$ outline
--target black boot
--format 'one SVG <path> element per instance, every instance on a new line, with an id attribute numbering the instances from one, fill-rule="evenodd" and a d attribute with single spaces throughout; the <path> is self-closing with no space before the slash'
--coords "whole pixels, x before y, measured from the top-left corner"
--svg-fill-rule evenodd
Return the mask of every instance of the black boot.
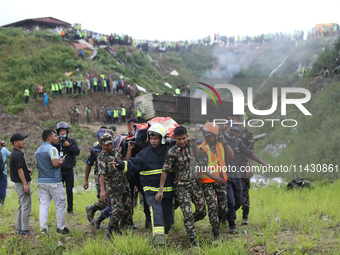
<path id="1" fill-rule="evenodd" d="M 248 225 L 249 223 L 248 218 L 249 212 L 249 208 L 244 208 L 243 210 L 242 225 Z"/>
<path id="2" fill-rule="evenodd" d="M 197 248 L 198 247 L 198 243 L 196 238 L 190 238 L 190 242 L 192 246 L 192 247 Z"/>
<path id="3" fill-rule="evenodd" d="M 175 218 L 174 213 L 173 211 L 171 225 L 170 226 L 170 230 L 173 230 L 174 228 L 174 220 Z"/>
<path id="4" fill-rule="evenodd" d="M 131 218 L 129 222 L 129 228 L 131 229 L 135 229 L 133 230 L 137 229 L 136 225 L 133 223 L 133 219 Z"/>
<path id="5" fill-rule="evenodd" d="M 92 205 L 91 206 L 87 206 L 86 209 L 87 218 L 90 223 L 92 223 L 93 219 L 94 221 L 94 216 L 95 212 L 99 209 L 96 206 Z"/>
<path id="6" fill-rule="evenodd" d="M 217 227 L 213 228 L 212 231 L 214 240 L 213 243 L 216 244 L 220 242 L 220 229 Z"/>
<path id="7" fill-rule="evenodd" d="M 110 225 L 108 225 L 105 230 L 106 235 L 106 239 L 110 241 L 112 237 L 112 230 L 114 231 L 116 235 L 122 235 L 122 233 L 118 227 L 114 226 L 115 227 L 110 227 Z"/>
<path id="8" fill-rule="evenodd" d="M 106 236 L 105 234 L 105 236 L 108 241 L 110 241 L 112 237 L 112 231 L 110 226 L 108 225 L 105 229 Z"/>
<path id="9" fill-rule="evenodd" d="M 151 218 L 152 217 L 148 216 L 146 217 L 145 226 L 146 230 L 147 229 L 151 228 L 152 224 L 151 222 Z"/>
<path id="10" fill-rule="evenodd" d="M 236 225 L 234 221 L 229 221 L 229 233 L 232 234 L 237 234 L 238 232 L 237 227 L 236 229 Z"/>
<path id="11" fill-rule="evenodd" d="M 93 220 L 91 224 L 95 227 L 95 229 L 99 230 L 100 229 L 100 225 L 101 223 L 105 218 L 106 217 L 101 216 L 97 217 L 97 218 Z"/>

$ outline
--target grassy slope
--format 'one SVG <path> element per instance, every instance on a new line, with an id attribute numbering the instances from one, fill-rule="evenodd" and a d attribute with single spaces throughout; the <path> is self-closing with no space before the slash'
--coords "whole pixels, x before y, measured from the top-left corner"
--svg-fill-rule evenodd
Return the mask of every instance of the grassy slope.
<path id="1" fill-rule="evenodd" d="M 166 82 L 176 86 L 176 83 L 186 85 L 198 77 L 200 73 L 211 68 L 213 59 L 211 47 L 204 47 L 182 52 L 169 52 L 162 55 L 162 59 L 159 60 L 159 69 L 154 62 L 153 64 L 148 58 L 144 52 L 132 47 L 117 47 L 117 55 L 129 68 L 123 66 L 104 49 L 99 49 L 97 56 L 94 61 L 80 61 L 74 49 L 66 42 L 62 41 L 60 37 L 54 35 L 46 36 L 46 33 L 41 31 L 28 34 L 23 34 L 20 28 L 0 28 L 0 93 L 2 98 L 1 103 L 5 108 L 7 112 L 15 114 L 23 110 L 24 94 L 25 88 L 42 83 L 49 93 L 51 83 L 57 81 L 65 79 L 64 73 L 69 72 L 73 72 L 74 76 L 85 75 L 86 73 L 97 75 L 102 72 L 113 75 L 115 73 L 122 75 L 132 83 L 136 83 L 147 89 L 147 92 L 173 92 L 175 89 L 169 89 L 163 85 Z M 176 70 L 181 74 L 177 77 L 169 75 L 170 71 L 167 68 L 168 65 L 171 70 Z M 159 54 L 153 53 L 149 53 L 156 61 L 159 57 Z M 84 57 L 88 56 L 87 52 Z"/>
<path id="2" fill-rule="evenodd" d="M 236 222 L 241 234 L 231 235 L 227 233 L 227 226 L 222 226 L 221 231 L 222 243 L 215 246 L 211 244 L 212 239 L 211 228 L 207 215 L 203 221 L 195 223 L 202 248 L 194 250 L 190 249 L 183 224 L 183 217 L 180 209 L 176 209 L 175 220 L 175 229 L 169 232 L 168 245 L 164 248 L 151 245 L 152 232 L 144 229 L 144 215 L 140 206 L 135 211 L 134 219 L 138 229 L 127 234 L 122 237 L 114 237 L 111 242 L 106 242 L 104 229 L 108 222 L 107 218 L 102 224 L 101 231 L 97 232 L 89 224 L 85 216 L 85 207 L 95 202 L 96 197 L 94 187 L 85 192 L 81 187 L 77 186 L 74 197 L 76 202 L 74 208 L 75 216 L 66 215 L 66 224 L 73 232 L 73 238 L 66 238 L 55 233 L 56 223 L 55 205 L 51 203 L 49 218 L 49 234 L 40 234 L 39 227 L 39 212 L 38 189 L 35 182 L 31 184 L 34 192 L 32 196 L 32 215 L 30 219 L 30 224 L 35 234 L 29 237 L 24 237 L 13 234 L 15 227 L 15 218 L 17 207 L 16 193 L 12 187 L 6 201 L 6 206 L 0 208 L 0 214 L 4 216 L 0 220 L 0 254 L 155 254 L 181 254 L 185 253 L 194 254 L 272 254 L 276 251 L 287 249 L 288 254 L 339 254 L 339 203 L 334 202 L 340 199 L 339 180 L 332 184 L 326 181 L 316 183 L 314 189 L 306 189 L 299 191 L 286 191 L 284 187 L 270 186 L 250 190 L 251 204 L 250 225 L 241 228 L 241 209 L 237 213 L 238 218 Z M 80 180 L 76 180 L 76 185 L 83 185 L 81 176 Z M 58 240 L 63 243 L 64 247 L 58 247 Z"/>

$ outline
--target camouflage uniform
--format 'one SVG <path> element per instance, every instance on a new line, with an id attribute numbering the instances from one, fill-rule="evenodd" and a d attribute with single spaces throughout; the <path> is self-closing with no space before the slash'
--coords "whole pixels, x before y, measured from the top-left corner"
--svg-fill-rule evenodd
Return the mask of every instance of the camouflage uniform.
<path id="1" fill-rule="evenodd" d="M 71 107 L 69 112 L 70 116 L 70 123 L 73 124 L 74 124 L 74 112 L 72 108 Z"/>
<path id="2" fill-rule="evenodd" d="M 104 108 L 102 108 L 100 112 L 101 123 L 104 124 L 106 123 L 106 118 L 107 120 L 106 116 L 106 112 Z"/>
<path id="3" fill-rule="evenodd" d="M 112 153 L 108 153 L 108 152 L 104 150 L 99 154 L 98 159 L 98 176 L 103 175 L 105 178 L 106 191 L 111 200 L 112 208 L 112 215 L 110 219 L 109 227 L 116 229 L 122 226 L 128 225 L 128 220 L 131 216 L 131 212 L 132 202 L 130 195 L 130 190 L 128 181 L 124 173 L 120 171 L 113 168 L 109 163 L 121 159 L 121 154 L 117 150 L 113 149 Z M 113 142 L 112 137 L 109 133 L 106 133 L 100 137 L 102 141 L 107 141 L 107 143 Z"/>
<path id="4" fill-rule="evenodd" d="M 225 217 L 228 211 L 227 194 L 225 186 L 222 186 L 216 182 L 211 183 L 202 183 L 205 198 L 208 208 L 209 221 L 212 227 L 212 231 L 215 238 L 219 236 L 220 223 Z M 208 166 L 208 157 L 206 153 L 203 149 L 199 149 L 199 166 Z M 209 145 L 211 152 L 217 155 L 216 146 L 215 144 L 213 145 Z"/>
<path id="5" fill-rule="evenodd" d="M 179 205 L 183 213 L 183 219 L 187 234 L 191 242 L 195 241 L 197 237 L 196 230 L 194 224 L 194 222 L 198 221 L 204 218 L 206 214 L 205 202 L 200 180 L 193 178 L 193 171 L 194 159 L 193 155 L 191 151 L 191 144 L 189 143 L 183 148 L 182 148 L 176 144 L 172 147 L 169 150 L 162 169 L 168 173 L 172 170 L 175 170 L 176 175 L 174 181 L 176 201 Z M 192 209 L 191 202 L 193 202 L 196 209 L 195 213 L 192 213 Z"/>
<path id="6" fill-rule="evenodd" d="M 242 178 L 241 178 L 243 186 L 243 194 L 244 202 L 242 206 L 243 214 L 243 219 L 248 219 L 248 217 L 250 206 L 249 190 L 250 188 L 250 179 L 246 177 L 244 172 Z M 241 139 L 247 148 L 251 150 L 252 151 L 254 151 L 254 138 L 252 132 L 245 128 L 241 128 L 243 129 L 238 130 L 235 136 Z M 243 166 L 245 167 L 248 166 L 248 157 L 247 157 L 241 153 L 238 159 L 238 164 L 240 167 Z"/>
<path id="7" fill-rule="evenodd" d="M 95 109 L 96 111 L 96 116 L 97 114 L 96 118 L 98 122 L 100 119 L 100 111 L 98 106 L 97 105 Z"/>

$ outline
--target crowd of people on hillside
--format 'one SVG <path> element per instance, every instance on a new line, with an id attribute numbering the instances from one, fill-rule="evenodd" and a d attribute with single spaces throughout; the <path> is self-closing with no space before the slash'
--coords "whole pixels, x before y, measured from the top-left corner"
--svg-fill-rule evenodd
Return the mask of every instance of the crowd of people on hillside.
<path id="1" fill-rule="evenodd" d="M 98 78 L 91 75 L 85 74 L 84 76 L 80 76 L 54 82 L 52 82 L 51 86 L 52 98 L 56 97 L 60 95 L 77 94 L 79 95 L 89 93 L 98 92 L 109 93 L 114 94 L 123 93 L 128 96 L 132 101 L 136 97 L 140 95 L 140 91 L 133 86 L 121 76 L 119 77 L 108 75 L 101 73 Z M 31 89 L 33 95 L 33 99 L 37 99 L 39 93 L 39 98 L 47 98 L 46 86 L 44 91 L 42 83 L 38 87 L 34 84 Z M 26 88 L 24 93 L 25 97 L 25 102 L 28 103 L 28 98 L 30 93 L 30 89 Z M 46 104 L 48 101 L 46 99 Z"/>
<path id="2" fill-rule="evenodd" d="M 91 121 L 97 121 L 103 124 L 111 124 L 120 125 L 125 124 L 127 118 L 136 118 L 140 124 L 143 113 L 137 103 L 136 106 L 132 100 L 130 103 L 122 103 L 118 106 L 115 106 L 115 104 L 109 105 L 104 104 L 101 108 L 99 104 L 93 107 L 90 103 L 86 105 L 84 111 L 84 119 L 87 123 L 91 123 Z M 77 124 L 82 116 L 82 112 L 77 105 L 74 107 L 70 107 L 69 116 L 70 114 L 70 124 Z"/>
<path id="3" fill-rule="evenodd" d="M 304 40 L 304 30 L 296 30 L 292 33 L 268 33 L 259 35 L 235 36 L 228 36 L 215 32 L 212 39 L 210 35 L 203 38 L 198 39 L 175 41 L 148 40 L 144 39 L 136 39 L 131 36 L 112 33 L 110 35 L 98 33 L 91 31 L 82 29 L 81 24 L 75 24 L 71 29 L 66 29 L 56 26 L 55 33 L 63 37 L 69 38 L 71 40 L 76 40 L 83 39 L 88 42 L 91 37 L 93 45 L 130 45 L 145 51 L 155 51 L 159 52 L 172 51 L 179 51 L 191 47 L 209 45 L 215 43 L 220 43 L 226 45 L 255 44 L 260 44 L 275 40 L 285 39 L 290 40 Z M 335 24 L 312 29 L 307 31 L 307 39 L 315 37 L 323 37 L 336 36 L 340 35 L 339 29 L 339 25 Z"/>

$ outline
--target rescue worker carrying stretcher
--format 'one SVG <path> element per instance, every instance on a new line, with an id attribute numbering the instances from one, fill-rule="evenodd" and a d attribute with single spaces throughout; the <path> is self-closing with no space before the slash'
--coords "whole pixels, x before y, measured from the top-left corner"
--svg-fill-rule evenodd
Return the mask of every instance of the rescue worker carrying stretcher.
<path id="1" fill-rule="evenodd" d="M 211 225 L 214 239 L 214 243 L 218 243 L 220 240 L 220 223 L 225 217 L 228 211 L 227 196 L 226 186 L 227 184 L 227 179 L 225 159 L 225 153 L 227 158 L 232 159 L 234 158 L 234 153 L 232 149 L 225 140 L 223 136 L 218 137 L 219 131 L 219 127 L 212 124 L 214 123 L 206 123 L 203 128 L 203 134 L 205 139 L 199 148 L 199 162 L 202 186 L 206 203 L 207 203 L 208 209 L 209 221 Z"/>
<path id="2" fill-rule="evenodd" d="M 173 182 L 175 176 L 175 172 L 170 172 L 167 177 L 163 190 L 164 193 L 162 201 L 156 202 L 155 196 L 159 190 L 160 179 L 164 162 L 170 146 L 165 145 L 165 139 L 166 133 L 164 128 L 160 123 L 155 123 L 148 129 L 147 134 L 150 145 L 141 151 L 134 157 L 126 161 L 121 161 L 113 162 L 113 167 L 126 173 L 133 172 L 140 172 L 140 178 L 146 200 L 151 212 L 152 217 L 153 243 L 163 245 L 170 229 L 172 218 L 172 201 L 175 194 Z M 133 149 L 135 145 L 130 142 L 129 146 Z"/>

